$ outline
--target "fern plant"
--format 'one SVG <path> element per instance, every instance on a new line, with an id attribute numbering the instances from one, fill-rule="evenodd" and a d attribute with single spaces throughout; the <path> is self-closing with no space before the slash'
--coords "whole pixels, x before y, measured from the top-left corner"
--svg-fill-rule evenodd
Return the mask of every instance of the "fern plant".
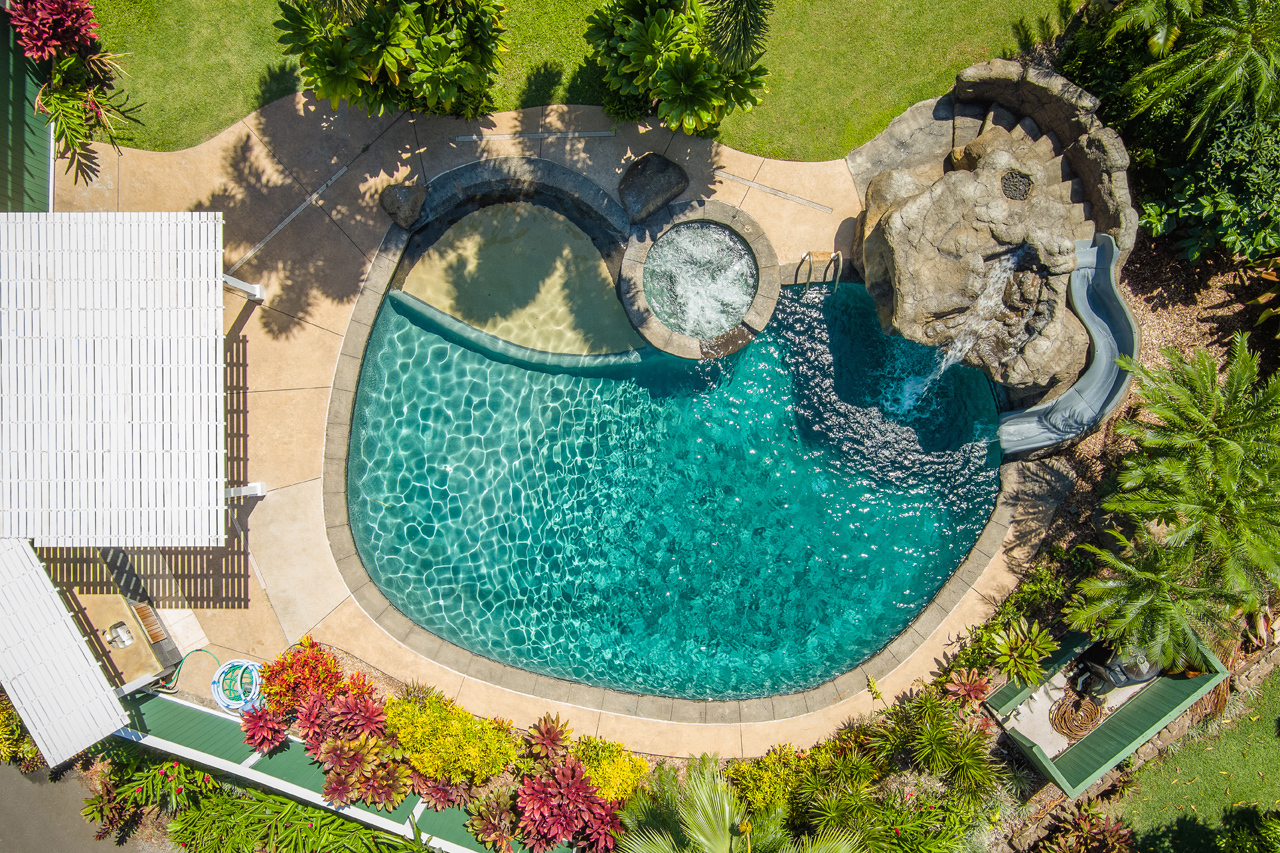
<path id="1" fill-rule="evenodd" d="M 1214 641 L 1232 634 L 1230 614 L 1244 603 L 1241 595 L 1200 582 L 1193 545 L 1176 547 L 1159 545 L 1146 535 L 1132 542 L 1116 532 L 1115 537 L 1124 551 L 1119 555 L 1091 546 L 1081 546 L 1094 556 L 1106 574 L 1081 581 L 1078 595 L 1065 612 L 1068 624 L 1098 639 L 1111 642 L 1126 656 L 1142 656 L 1168 670 L 1179 671 L 1190 665 L 1202 670 L 1209 667 L 1197 638 L 1199 634 Z"/>
<path id="2" fill-rule="evenodd" d="M 1168 367 L 1149 369 L 1126 357 L 1119 364 L 1138 378 L 1139 418 L 1119 423 L 1116 430 L 1135 439 L 1140 451 L 1127 459 L 1120 476 L 1120 490 L 1103 504 L 1107 510 L 1127 515 L 1142 523 L 1153 521 L 1165 525 L 1164 542 L 1175 548 L 1194 543 L 1208 562 L 1208 574 L 1201 585 L 1215 585 L 1229 593 L 1241 595 L 1250 611 L 1266 600 L 1280 580 L 1280 500 L 1276 490 L 1280 475 L 1280 374 L 1261 381 L 1257 356 L 1247 348 L 1247 335 L 1238 333 L 1232 339 L 1227 363 L 1220 376 L 1217 363 L 1208 350 L 1198 349 L 1188 359 L 1169 347 L 1162 351 Z"/>

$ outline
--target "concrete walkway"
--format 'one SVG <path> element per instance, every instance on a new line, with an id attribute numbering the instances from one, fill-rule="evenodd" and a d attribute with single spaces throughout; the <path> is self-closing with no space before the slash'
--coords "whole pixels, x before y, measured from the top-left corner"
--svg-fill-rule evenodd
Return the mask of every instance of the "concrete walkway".
<path id="1" fill-rule="evenodd" d="M 776 698 L 774 722 L 680 723 L 646 717 L 639 707 L 589 711 L 568 694 L 559 703 L 490 685 L 480 672 L 459 672 L 416 654 L 373 622 L 349 592 L 329 546 L 321 478 L 331 462 L 324 441 L 330 387 L 356 374 L 359 361 L 339 354 L 349 323 L 371 324 L 372 317 L 352 317 L 365 272 L 391 222 L 376 201 L 387 184 L 415 177 L 420 183 L 478 158 L 517 154 L 551 159 L 586 175 L 616 198 L 618 181 L 632 159 L 654 150 L 685 168 L 692 183 L 682 199 L 713 198 L 741 207 L 762 224 L 781 261 L 797 261 L 806 251 L 849 251 L 860 202 L 845 160 L 809 163 L 770 160 L 649 125 L 615 124 L 597 108 L 556 106 L 499 114 L 477 122 L 407 114 L 372 118 L 297 95 L 273 103 L 196 148 L 170 153 L 101 149 L 97 179 L 85 187 L 60 174 L 56 181 L 55 210 L 223 210 L 226 270 L 241 279 L 266 286 L 268 297 L 260 307 L 227 292 L 229 456 L 233 481 L 265 481 L 268 496 L 239 509 L 234 534 L 249 546 L 235 566 L 238 595 L 224 603 L 214 594 L 189 595 L 193 610 L 218 658 L 270 659 L 307 632 L 398 678 L 431 683 L 477 714 L 502 715 L 523 726 L 548 709 L 570 718 L 577 733 L 616 738 L 645 753 L 675 755 L 717 750 L 724 757 L 760 754 L 778 740 L 806 746 L 826 736 L 843 720 L 873 708 L 863 671 L 845 676 L 834 703 L 813 712 Z M 950 643 L 969 626 L 983 621 L 1015 581 L 1015 573 L 1069 481 L 1067 475 L 1039 462 L 1007 476 L 1005 504 L 1009 527 L 1004 542 L 992 543 L 989 566 L 928 636 L 913 637 L 920 649 L 877 676 L 887 697 L 904 691 L 935 668 Z M 214 665 L 207 655 L 196 655 L 183 667 L 181 687 L 206 696 Z"/>
<path id="2" fill-rule="evenodd" d="M 77 780 L 75 772 L 69 773 L 56 783 L 49 781 L 47 768 L 25 777 L 15 766 L 0 763 L 0 848 L 6 853 L 107 853 L 114 850 L 123 853 L 168 853 L 179 849 L 169 843 L 151 844 L 132 839 L 123 845 L 117 845 L 113 837 L 99 841 L 94 838 L 96 826 L 88 824 L 80 814 L 89 791 Z"/>

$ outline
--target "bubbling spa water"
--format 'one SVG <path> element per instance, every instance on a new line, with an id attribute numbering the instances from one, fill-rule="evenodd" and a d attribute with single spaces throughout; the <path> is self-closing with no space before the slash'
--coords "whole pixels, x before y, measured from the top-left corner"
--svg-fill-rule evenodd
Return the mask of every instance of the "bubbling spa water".
<path id="1" fill-rule="evenodd" d="M 643 282 L 645 295 L 655 315 L 670 329 L 704 341 L 715 338 L 737 325 L 750 308 L 758 284 L 758 270 L 754 256 L 745 242 L 729 228 L 710 221 L 692 221 L 675 225 L 658 238 L 646 257 Z"/>
<path id="2" fill-rule="evenodd" d="M 783 297 L 768 329 L 740 352 L 709 363 L 660 357 L 622 370 L 533 371 L 460 344 L 407 296 L 386 299 L 370 336 L 357 394 L 348 465 L 348 499 L 354 539 L 372 579 L 396 608 L 437 636 L 490 659 L 546 675 L 626 691 L 696 699 L 748 699 L 811 688 L 863 662 L 907 626 L 968 554 L 990 514 L 999 488 L 995 401 L 984 375 L 959 365 L 938 378 L 928 394 L 897 414 L 885 402 L 901 400 L 904 384 L 927 376 L 938 364 L 938 351 L 881 333 L 872 301 L 858 285 L 844 284 L 833 296 Z"/>

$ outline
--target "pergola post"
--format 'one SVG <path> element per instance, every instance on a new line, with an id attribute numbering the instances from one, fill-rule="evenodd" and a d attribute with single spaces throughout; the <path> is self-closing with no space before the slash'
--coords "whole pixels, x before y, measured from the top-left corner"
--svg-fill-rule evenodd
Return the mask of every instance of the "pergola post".
<path id="1" fill-rule="evenodd" d="M 243 294 L 252 301 L 261 302 L 265 300 L 265 288 L 261 285 L 247 283 L 228 274 L 222 273 L 222 280 L 225 285 Z"/>

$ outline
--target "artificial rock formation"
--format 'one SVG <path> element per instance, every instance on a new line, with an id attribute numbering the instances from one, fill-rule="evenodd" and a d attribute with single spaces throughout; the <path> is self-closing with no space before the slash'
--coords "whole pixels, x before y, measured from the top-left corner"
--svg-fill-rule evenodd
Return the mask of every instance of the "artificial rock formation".
<path id="1" fill-rule="evenodd" d="M 995 381 L 1007 387 L 1015 404 L 1025 404 L 1072 383 L 1087 362 L 1088 335 L 1065 301 L 1075 256 L 1069 217 L 1077 187 L 1064 179 L 1049 141 L 1040 143 L 1016 124 L 1013 132 L 994 124 L 951 157 L 954 169 L 936 180 L 921 170 L 893 170 L 876 175 L 867 188 L 863 229 L 862 256 L 867 290 L 875 300 L 883 328 L 926 345 L 943 347 L 949 361 L 961 361 L 984 371 Z"/>
<path id="2" fill-rule="evenodd" d="M 380 195 L 380 203 L 383 208 L 400 227 L 408 229 L 418 220 L 427 195 L 426 188 L 415 184 L 391 184 L 383 189 Z"/>

